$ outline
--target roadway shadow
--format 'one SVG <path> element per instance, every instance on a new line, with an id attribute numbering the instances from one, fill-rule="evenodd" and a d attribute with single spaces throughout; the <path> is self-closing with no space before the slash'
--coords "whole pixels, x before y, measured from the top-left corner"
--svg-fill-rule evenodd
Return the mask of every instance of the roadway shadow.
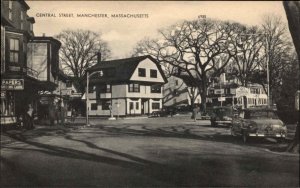
<path id="1" fill-rule="evenodd" d="M 167 165 L 148 160 L 135 156 L 129 154 L 116 151 L 105 148 L 102 148 L 92 143 L 82 140 L 75 139 L 71 136 L 64 136 L 68 140 L 84 143 L 89 148 L 95 149 L 115 155 L 123 158 L 127 160 L 125 160 L 108 157 L 92 153 L 89 153 L 82 151 L 74 149 L 57 146 L 50 145 L 32 141 L 25 139 L 21 136 L 8 133 L 9 136 L 15 140 L 33 146 L 33 148 L 23 147 L 15 147 L 11 145 L 1 147 L 7 149 L 19 151 L 23 151 L 38 152 L 49 155 L 53 156 L 73 159 L 77 159 L 107 164 L 124 168 L 130 169 L 147 177 L 148 176 L 155 179 L 168 184 L 168 186 L 174 187 L 177 186 L 185 186 L 189 185 L 193 181 L 188 177 L 191 177 L 188 170 L 183 171 L 183 167 L 179 166 Z M 34 177 L 36 179 L 29 185 L 42 186 L 48 186 L 52 184 L 45 179 L 39 179 L 33 175 L 29 175 L 22 178 L 28 178 L 30 179 Z M 1 157 L 1 161 L 3 161 L 12 169 L 20 174 L 14 163 L 3 157 Z M 198 173 L 197 175 L 203 176 L 201 182 L 208 185 L 212 180 L 206 177 L 204 173 Z M 18 182 L 14 184 L 19 186 Z M 78 186 L 84 186 L 83 184 Z"/>
<path id="2" fill-rule="evenodd" d="M 252 146 L 256 147 L 269 149 L 273 151 L 282 151 L 284 147 L 285 147 L 289 144 L 290 140 L 287 140 L 283 142 L 279 142 L 273 139 L 259 138 L 250 138 L 247 143 L 243 143 L 242 138 L 237 136 L 233 136 L 228 133 L 224 134 L 217 132 L 209 134 L 201 134 L 201 128 L 194 124 L 182 125 L 171 126 L 163 127 L 151 128 L 145 125 L 144 126 L 137 124 L 132 124 L 126 125 L 121 126 L 106 126 L 102 125 L 93 128 L 96 130 L 98 129 L 102 131 L 101 134 L 105 134 L 117 136 L 139 136 L 162 137 L 168 137 L 186 139 L 192 139 L 200 141 L 209 141 L 227 143 L 243 146 Z M 220 126 L 214 127 L 207 125 L 200 126 L 203 127 L 207 127 L 215 129 L 223 130 L 229 129 L 229 127 Z M 136 129 L 130 128 L 133 126 L 140 126 L 140 129 Z"/>
<path id="3" fill-rule="evenodd" d="M 186 163 L 182 160 L 174 161 L 172 163 L 162 164 L 135 156 L 131 154 L 125 153 L 101 147 L 86 140 L 82 140 L 74 138 L 71 135 L 65 134 L 64 139 L 81 143 L 92 149 L 109 153 L 124 159 L 117 159 L 93 153 L 89 153 L 79 150 L 46 144 L 37 142 L 24 138 L 24 136 L 20 134 L 7 134 L 14 139 L 32 146 L 34 148 L 22 147 L 13 147 L 13 145 L 5 146 L 3 148 L 20 151 L 38 152 L 53 156 L 74 159 L 78 159 L 111 165 L 129 169 L 167 184 L 168 187 L 207 186 L 220 185 L 212 174 L 206 174 L 207 172 L 206 167 L 215 168 L 211 171 L 219 173 L 225 165 L 222 162 L 216 161 L 203 157 L 198 158 L 193 162 Z M 186 139 L 193 139 L 201 141 L 209 141 L 233 143 L 235 144 L 242 145 L 241 141 L 238 141 L 236 138 L 229 135 L 223 135 L 220 133 L 216 133 L 209 136 L 199 135 L 194 134 L 194 126 L 187 126 L 181 125 L 168 127 L 150 128 L 146 126 L 141 126 L 139 130 L 133 129 L 131 128 L 132 124 L 130 125 L 125 125 L 121 127 L 101 126 L 97 128 L 88 128 L 92 130 L 99 129 L 103 131 L 98 134 L 108 134 L 112 133 L 119 136 L 144 136 L 167 137 Z M 51 181 L 37 179 L 32 185 L 39 186 L 51 186 Z M 9 160 L 2 157 L 1 160 L 3 160 L 6 165 L 14 165 Z M 141 182 L 133 182 L 132 186 L 142 185 Z M 162 187 L 166 187 L 166 185 L 157 185 Z M 27 178 L 31 178 L 34 176 L 30 176 Z M 76 185 L 79 186 L 86 186 L 84 185 Z M 97 134 L 96 130 L 94 133 Z"/>

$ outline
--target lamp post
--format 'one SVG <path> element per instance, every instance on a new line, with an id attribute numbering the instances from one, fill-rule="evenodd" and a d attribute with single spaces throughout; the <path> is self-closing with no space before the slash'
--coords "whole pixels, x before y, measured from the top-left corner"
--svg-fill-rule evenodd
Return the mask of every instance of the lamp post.
<path id="1" fill-rule="evenodd" d="M 87 80 L 86 91 L 86 125 L 89 126 L 90 126 L 89 121 L 89 99 L 88 95 L 89 91 L 89 79 L 91 76 L 96 74 L 99 73 L 100 77 L 103 76 L 103 72 L 101 69 L 100 71 L 96 71 L 90 74 L 89 75 L 89 71 L 87 71 L 87 75 L 86 80 L 87 78 L 86 82 Z"/>
<path id="2" fill-rule="evenodd" d="M 270 105 L 270 92 L 269 79 L 270 81 L 269 74 L 269 45 L 267 35 L 268 37 L 268 33 L 259 33 L 255 34 L 240 34 L 240 36 L 256 36 L 263 35 L 265 36 L 266 48 L 266 60 L 267 76 L 267 106 L 269 109 Z"/>

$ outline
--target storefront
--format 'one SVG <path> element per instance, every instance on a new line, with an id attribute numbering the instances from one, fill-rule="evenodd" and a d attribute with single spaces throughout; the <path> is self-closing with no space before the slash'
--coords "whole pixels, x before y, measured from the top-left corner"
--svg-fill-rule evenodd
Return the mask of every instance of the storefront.
<path id="1" fill-rule="evenodd" d="M 2 79 L 1 82 L 1 124 L 4 125 L 9 124 L 13 124 L 17 123 L 16 103 L 16 93 L 20 91 L 24 90 L 24 79 Z"/>
<path id="2" fill-rule="evenodd" d="M 39 99 L 38 96 L 38 90 L 39 86 L 37 81 L 26 77 L 24 78 L 7 78 L 1 79 L 1 125 L 11 125 L 20 123 L 22 115 L 25 113 L 29 104 L 33 106 L 35 112 L 37 112 L 37 103 Z"/>

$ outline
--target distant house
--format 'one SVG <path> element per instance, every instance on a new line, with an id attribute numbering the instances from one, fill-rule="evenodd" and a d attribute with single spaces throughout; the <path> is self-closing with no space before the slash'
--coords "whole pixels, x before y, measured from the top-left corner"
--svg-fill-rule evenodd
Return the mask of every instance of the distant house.
<path id="1" fill-rule="evenodd" d="M 159 64 L 150 56 L 143 56 L 139 57 L 106 61 L 103 61 L 88 69 L 89 73 L 100 72 L 90 77 L 90 82 L 88 90 L 88 95 L 89 101 L 88 105 L 89 109 L 89 115 L 102 116 L 116 115 L 123 116 L 135 115 L 150 114 L 154 111 L 157 111 L 162 108 L 162 100 L 163 96 L 162 91 L 162 87 L 167 81 L 167 80 Z"/>
<path id="2" fill-rule="evenodd" d="M 170 76 L 168 79 L 168 84 L 167 82 L 164 86 L 163 95 L 164 96 L 163 101 L 163 105 L 167 107 L 173 107 L 188 106 L 192 105 L 192 103 L 196 104 L 200 104 L 201 102 L 201 98 L 196 87 L 191 87 L 190 83 L 186 79 L 177 77 L 175 76 Z"/>
<path id="3" fill-rule="evenodd" d="M 219 83 L 214 84 L 214 82 L 208 89 L 208 94 L 207 98 L 208 102 L 212 104 L 214 106 L 226 105 L 235 106 L 240 106 L 244 108 L 252 107 L 257 106 L 266 106 L 268 98 L 266 93 L 264 90 L 262 85 L 257 84 L 253 83 L 249 83 L 247 87 L 243 87 L 237 80 L 226 80 L 225 78 L 225 74 L 220 75 L 220 79 Z"/>

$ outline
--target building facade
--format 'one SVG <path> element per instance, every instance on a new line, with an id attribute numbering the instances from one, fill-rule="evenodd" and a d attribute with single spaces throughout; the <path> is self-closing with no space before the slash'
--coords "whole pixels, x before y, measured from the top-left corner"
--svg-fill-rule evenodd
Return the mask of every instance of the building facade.
<path id="1" fill-rule="evenodd" d="M 90 75 L 95 74 L 90 77 L 90 84 L 88 90 L 88 103 L 89 115 L 100 116 L 108 116 L 112 115 L 117 116 L 124 116 L 137 115 L 150 114 L 154 111 L 159 111 L 162 107 L 162 102 L 163 96 L 162 91 L 162 87 L 167 81 L 167 80 L 159 64 L 150 56 L 144 56 L 140 57 L 135 57 L 131 58 L 100 62 L 89 69 Z"/>
<path id="2" fill-rule="evenodd" d="M 235 80 L 231 80 L 229 81 L 225 79 L 224 73 L 221 77 L 219 82 L 211 84 L 211 85 L 208 90 L 208 95 L 207 99 L 209 104 L 213 106 L 238 106 L 242 108 L 247 108 L 257 106 L 266 106 L 268 101 L 268 97 L 262 85 L 250 83 L 245 87 L 240 84 Z"/>
<path id="3" fill-rule="evenodd" d="M 60 42 L 50 37 L 38 37 L 34 36 L 33 25 L 35 22 L 34 18 L 27 15 L 27 12 L 30 8 L 24 0 L 13 1 L 7 0 L 1 0 L 1 124 L 14 124 L 19 122 L 27 110 L 28 106 L 32 105 L 35 112 L 37 112 L 41 102 L 41 93 L 54 91 L 58 84 L 57 84 L 59 69 L 58 51 L 60 47 Z"/>
<path id="4" fill-rule="evenodd" d="M 1 0 L 1 112 L 1 124 L 9 124 L 16 123 L 18 117 L 25 109 L 28 104 L 32 104 L 35 109 L 37 108 L 37 99 L 39 84 L 38 80 L 31 74 L 32 71 L 27 66 L 27 45 L 34 35 L 33 30 L 33 25 L 35 22 L 34 18 L 28 16 L 27 12 L 30 8 L 24 0 L 14 1 L 7 1 Z"/>
<path id="5" fill-rule="evenodd" d="M 182 78 L 174 76 L 169 76 L 168 81 L 164 86 L 163 93 L 163 105 L 167 107 L 175 107 L 190 106 L 193 104 L 201 104 L 201 98 L 199 94 L 198 89 L 189 85 L 189 82 L 187 82 Z"/>

